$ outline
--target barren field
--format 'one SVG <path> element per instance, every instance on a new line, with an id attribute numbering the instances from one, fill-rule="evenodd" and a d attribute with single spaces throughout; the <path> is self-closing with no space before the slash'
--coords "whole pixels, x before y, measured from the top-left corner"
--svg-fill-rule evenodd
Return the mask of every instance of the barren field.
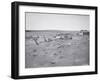
<path id="1" fill-rule="evenodd" d="M 64 66 L 76 66 L 85 65 L 89 65 L 89 35 L 85 34 L 84 36 L 82 32 L 81 34 L 80 31 L 25 31 L 25 68 L 30 68 L 47 67 Z"/>

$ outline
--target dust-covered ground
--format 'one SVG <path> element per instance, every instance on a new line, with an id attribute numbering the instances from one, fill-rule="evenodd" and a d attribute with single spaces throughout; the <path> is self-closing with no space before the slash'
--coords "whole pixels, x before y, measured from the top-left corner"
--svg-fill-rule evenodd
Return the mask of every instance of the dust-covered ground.
<path id="1" fill-rule="evenodd" d="M 83 34 L 82 32 L 78 31 L 26 31 L 25 34 L 25 68 L 31 68 L 46 67 L 63 66 L 76 66 L 85 65 L 89 65 L 89 34 Z"/>

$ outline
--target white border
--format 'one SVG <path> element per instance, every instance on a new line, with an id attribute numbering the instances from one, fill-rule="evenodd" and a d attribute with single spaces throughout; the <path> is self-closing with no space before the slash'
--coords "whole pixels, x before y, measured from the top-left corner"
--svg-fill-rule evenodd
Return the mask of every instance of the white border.
<path id="1" fill-rule="evenodd" d="M 95 71 L 95 39 L 94 41 L 95 37 L 95 12 L 94 10 L 78 9 L 61 8 L 45 7 L 29 6 L 20 6 L 19 9 L 19 74 L 20 76 L 27 75 L 35 75 L 46 74 L 50 74 L 61 73 L 82 72 Z M 79 14 L 90 15 L 90 41 L 91 39 L 90 44 L 90 65 L 88 66 L 71 66 L 67 67 L 69 66 L 65 67 L 67 66 L 63 67 L 51 67 L 41 68 L 37 68 L 25 69 L 25 12 L 42 12 L 53 13 L 57 13 L 72 14 Z"/>

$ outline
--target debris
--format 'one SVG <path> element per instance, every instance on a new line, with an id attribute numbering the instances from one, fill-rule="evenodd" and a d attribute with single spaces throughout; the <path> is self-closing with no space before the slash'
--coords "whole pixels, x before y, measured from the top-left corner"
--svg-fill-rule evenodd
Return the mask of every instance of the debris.
<path id="1" fill-rule="evenodd" d="M 51 64 L 55 64 L 55 62 L 50 62 Z"/>
<path id="2" fill-rule="evenodd" d="M 36 48 L 35 50 L 34 48 L 33 52 L 37 52 Z"/>
<path id="3" fill-rule="evenodd" d="M 34 57 L 38 56 L 34 54 L 33 57 Z"/>
<path id="4" fill-rule="evenodd" d="M 57 54 L 58 53 L 54 53 L 55 57 Z"/>

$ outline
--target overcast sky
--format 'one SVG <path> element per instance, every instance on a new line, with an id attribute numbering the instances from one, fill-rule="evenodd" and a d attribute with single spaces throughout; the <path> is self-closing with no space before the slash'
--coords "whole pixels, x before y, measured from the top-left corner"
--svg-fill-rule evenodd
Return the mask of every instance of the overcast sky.
<path id="1" fill-rule="evenodd" d="M 69 30 L 74 30 L 72 31 L 77 30 L 89 30 L 89 15 L 73 15 L 69 14 L 71 15 L 65 14 L 67 15 L 57 14 L 49 14 L 41 13 L 43 14 L 39 13 L 26 13 L 26 30 L 64 30 L 68 31 Z"/>

